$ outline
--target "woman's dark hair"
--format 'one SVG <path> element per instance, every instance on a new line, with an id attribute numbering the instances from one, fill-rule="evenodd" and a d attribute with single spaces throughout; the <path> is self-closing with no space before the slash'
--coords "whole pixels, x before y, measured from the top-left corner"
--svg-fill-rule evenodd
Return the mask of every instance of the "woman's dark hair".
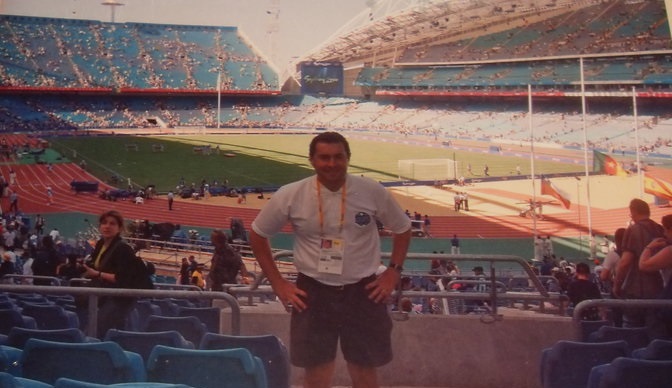
<path id="1" fill-rule="evenodd" d="M 336 144 L 339 143 L 343 144 L 347 157 L 349 158 L 351 157 L 351 153 L 348 141 L 339 133 L 330 131 L 321 133 L 313 138 L 310 144 L 309 149 L 309 157 L 311 158 L 315 155 L 316 151 L 316 147 L 318 143 Z"/>
<path id="2" fill-rule="evenodd" d="M 100 215 L 99 220 L 99 224 L 102 224 L 105 219 L 109 218 L 113 218 L 118 224 L 120 228 L 120 232 L 123 232 L 125 230 L 125 226 L 124 219 L 121 213 L 115 210 L 110 210 Z"/>

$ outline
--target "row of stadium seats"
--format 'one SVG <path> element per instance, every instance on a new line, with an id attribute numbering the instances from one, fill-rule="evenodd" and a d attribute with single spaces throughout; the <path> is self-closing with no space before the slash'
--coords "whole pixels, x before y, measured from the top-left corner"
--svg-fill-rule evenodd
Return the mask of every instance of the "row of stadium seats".
<path id="1" fill-rule="evenodd" d="M 276 90 L 280 87 L 278 77 L 266 61 L 259 57 L 240 35 L 235 27 L 186 26 L 133 23 L 116 24 L 97 21 L 44 18 L 2 15 L 0 19 L 0 35 L 7 37 L 0 51 L 3 59 L 0 63 L 1 86 L 61 87 L 69 88 L 200 89 L 217 89 L 218 72 L 222 73 L 226 90 Z"/>
<path id="2" fill-rule="evenodd" d="M 212 334 L 206 348 L 200 349 L 162 345 L 165 339 L 154 337 L 156 344 L 152 347 L 145 360 L 140 354 L 125 349 L 124 345 L 134 344 L 132 341 L 72 342 L 62 342 L 31 338 L 26 341 L 22 349 L 5 346 L 0 347 L 0 366 L 6 375 L 0 376 L 1 381 L 17 381 L 24 384 L 19 386 L 93 387 L 102 385 L 135 383 L 139 386 L 150 387 L 155 383 L 174 384 L 206 388 L 228 386 L 257 388 L 268 387 L 289 388 L 289 366 L 286 348 L 275 336 L 238 337 Z M 117 340 L 123 335 L 138 333 L 118 333 Z"/>
<path id="3" fill-rule="evenodd" d="M 542 351 L 540 362 L 540 373 L 542 388 L 551 388 L 588 387 L 593 388 L 662 387 L 667 385 L 672 375 L 672 341 L 663 339 L 651 339 L 647 328 L 625 328 L 609 326 L 609 322 L 586 322 L 585 328 L 601 325 L 598 330 L 584 334 L 585 341 L 576 341 L 562 340 Z"/>
<path id="4" fill-rule="evenodd" d="M 550 87 L 563 87 L 580 83 L 580 66 L 577 59 L 569 60 L 544 61 L 520 63 L 497 63 L 443 67 L 421 68 L 414 67 L 382 68 L 363 68 L 356 81 L 356 85 L 369 87 L 392 88 L 435 89 L 473 88 L 478 87 L 521 87 L 529 84 Z M 662 83 L 668 85 L 672 83 L 672 70 L 670 64 L 671 56 L 662 55 L 658 56 L 611 58 L 607 61 L 594 59 L 586 61 L 584 67 L 585 80 L 589 82 L 598 81 L 640 81 L 643 86 L 654 86 Z"/>

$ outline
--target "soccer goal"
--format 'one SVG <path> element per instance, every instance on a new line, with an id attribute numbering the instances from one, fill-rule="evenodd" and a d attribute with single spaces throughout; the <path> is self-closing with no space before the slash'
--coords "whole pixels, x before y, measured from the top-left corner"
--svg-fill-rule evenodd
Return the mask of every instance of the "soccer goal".
<path id="1" fill-rule="evenodd" d="M 459 162 L 448 159 L 408 159 L 406 160 L 398 160 L 398 169 L 399 179 L 404 180 L 446 180 L 457 179 L 457 175 L 459 168 Z"/>

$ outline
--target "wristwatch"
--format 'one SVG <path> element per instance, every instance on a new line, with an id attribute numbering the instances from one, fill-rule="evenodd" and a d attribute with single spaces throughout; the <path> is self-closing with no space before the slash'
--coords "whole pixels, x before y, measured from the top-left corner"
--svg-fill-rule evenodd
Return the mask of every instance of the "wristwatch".
<path id="1" fill-rule="evenodd" d="M 387 267 L 395 270 L 400 273 L 402 273 L 403 269 L 403 266 L 399 264 L 394 263 L 390 263 Z"/>

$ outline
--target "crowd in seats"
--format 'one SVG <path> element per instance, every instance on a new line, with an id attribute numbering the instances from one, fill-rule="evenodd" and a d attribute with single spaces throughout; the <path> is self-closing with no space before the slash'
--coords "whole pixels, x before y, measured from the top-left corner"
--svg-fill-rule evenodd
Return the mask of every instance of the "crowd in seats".
<path id="1" fill-rule="evenodd" d="M 137 23 L 111 23 L 89 20 L 60 19 L 3 15 L 0 19 L 0 31 L 7 39 L 0 51 L 3 61 L 0 65 L 0 86 L 74 88 L 109 90 L 121 88 L 207 90 L 216 89 L 218 74 L 222 73 L 224 90 L 277 90 L 279 86 L 278 76 L 264 59 L 254 52 L 235 27 L 223 27 L 164 25 Z"/>

